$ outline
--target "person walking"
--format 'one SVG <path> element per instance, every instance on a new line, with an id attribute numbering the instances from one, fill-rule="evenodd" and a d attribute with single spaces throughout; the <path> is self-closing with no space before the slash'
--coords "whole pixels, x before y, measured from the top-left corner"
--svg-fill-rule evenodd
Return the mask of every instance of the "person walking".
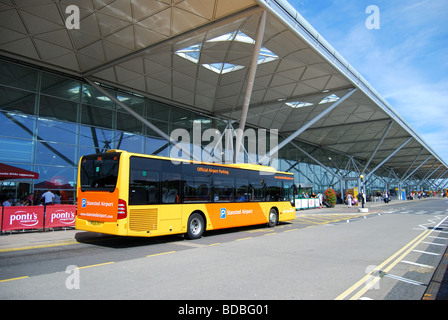
<path id="1" fill-rule="evenodd" d="M 53 205 L 54 203 L 55 196 L 51 191 L 49 188 L 48 191 L 43 194 L 42 194 L 41 198 L 45 199 L 44 200 L 44 204 L 47 205 Z"/>

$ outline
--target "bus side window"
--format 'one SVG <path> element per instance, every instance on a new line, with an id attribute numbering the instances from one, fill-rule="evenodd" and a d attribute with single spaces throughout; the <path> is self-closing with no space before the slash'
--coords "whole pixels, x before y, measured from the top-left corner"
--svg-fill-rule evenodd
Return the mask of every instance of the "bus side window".
<path id="1" fill-rule="evenodd" d="M 233 178 L 221 177 L 214 176 L 213 187 L 213 198 L 214 202 L 231 202 L 235 201 L 235 197 L 234 180 Z"/>
<path id="2" fill-rule="evenodd" d="M 210 187 L 211 183 L 210 179 L 205 177 L 185 176 L 184 189 L 184 203 L 205 202 L 210 202 Z"/>
<path id="3" fill-rule="evenodd" d="M 265 178 L 267 185 L 267 201 L 277 201 L 282 200 L 282 185 L 281 181 L 276 180 L 274 177 L 269 177 Z"/>
<path id="4" fill-rule="evenodd" d="M 251 196 L 248 190 L 248 187 L 249 183 L 248 179 L 236 178 L 235 180 L 236 186 L 235 191 L 236 189 L 236 195 L 235 200 L 238 202 L 242 202 L 251 201 Z"/>
<path id="5" fill-rule="evenodd" d="M 129 205 L 137 205 L 156 204 L 160 203 L 159 196 L 160 198 L 159 187 L 159 172 L 150 172 L 137 168 L 132 168 L 130 173 L 129 198 Z"/>
<path id="6" fill-rule="evenodd" d="M 179 193 L 180 195 L 179 189 L 180 183 L 181 177 L 180 179 L 180 174 L 174 173 L 162 173 L 162 179 L 161 183 L 162 191 L 162 203 L 170 204 L 179 203 Z"/>

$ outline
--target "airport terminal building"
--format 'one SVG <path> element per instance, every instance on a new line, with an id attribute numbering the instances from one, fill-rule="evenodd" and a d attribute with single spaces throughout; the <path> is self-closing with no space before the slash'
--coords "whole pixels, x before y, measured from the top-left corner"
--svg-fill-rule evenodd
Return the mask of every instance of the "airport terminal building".
<path id="1" fill-rule="evenodd" d="M 8 177 L 0 174 L 1 193 L 19 199 L 32 192 L 41 193 L 49 188 L 61 191 L 63 203 L 74 203 L 78 163 L 80 156 L 115 149 L 164 156 L 178 155 L 179 133 L 189 133 L 189 140 L 182 139 L 184 154 L 196 160 L 215 162 L 244 162 L 271 165 L 282 171 L 294 173 L 295 183 L 304 191 L 322 192 L 330 186 L 343 196 L 349 189 L 364 186 L 368 194 L 389 191 L 401 198 L 413 190 L 439 192 L 448 186 L 448 166 L 368 83 L 364 78 L 320 36 L 286 0 L 85 0 L 81 1 L 63 0 L 9 0 L 0 2 L 0 163 L 11 170 L 34 172 L 35 176 Z"/>

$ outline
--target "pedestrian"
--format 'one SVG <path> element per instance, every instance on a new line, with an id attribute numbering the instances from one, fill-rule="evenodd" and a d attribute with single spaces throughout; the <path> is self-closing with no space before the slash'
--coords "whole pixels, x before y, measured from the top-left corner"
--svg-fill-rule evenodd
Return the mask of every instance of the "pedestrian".
<path id="1" fill-rule="evenodd" d="M 46 205 L 50 205 L 54 204 L 55 195 L 52 193 L 50 189 L 48 189 L 48 191 L 43 194 L 42 194 L 41 198 L 45 199 L 44 200 L 44 204 Z"/>
<path id="2" fill-rule="evenodd" d="M 347 194 L 347 199 L 348 207 L 352 207 L 352 197 L 350 193 Z"/>
<path id="3" fill-rule="evenodd" d="M 319 200 L 319 208 L 322 208 L 323 204 L 323 196 L 321 192 L 319 192 L 317 196 Z"/>
<path id="4" fill-rule="evenodd" d="M 13 198 L 9 197 L 2 203 L 2 206 L 6 207 L 8 206 L 12 206 L 12 199 Z"/>

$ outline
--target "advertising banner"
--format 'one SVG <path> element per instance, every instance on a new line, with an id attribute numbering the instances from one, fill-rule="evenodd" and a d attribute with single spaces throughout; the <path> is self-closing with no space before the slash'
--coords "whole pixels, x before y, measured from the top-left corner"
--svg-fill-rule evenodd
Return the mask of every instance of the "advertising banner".
<path id="1" fill-rule="evenodd" d="M 1 228 L 2 231 L 33 229 L 53 228 L 60 227 L 71 227 L 75 225 L 76 205 L 51 205 L 49 206 L 17 206 L 3 207 L 3 212 Z"/>
<path id="2" fill-rule="evenodd" d="M 45 228 L 65 227 L 74 226 L 75 222 L 76 206 L 74 205 L 52 205 L 50 206 L 46 206 L 45 219 Z"/>
<path id="3" fill-rule="evenodd" d="M 27 229 L 39 229 L 43 228 L 44 218 L 44 206 L 28 206 L 24 207 L 18 206 L 12 206 L 10 207 L 3 207 L 2 231 L 5 231 Z"/>

